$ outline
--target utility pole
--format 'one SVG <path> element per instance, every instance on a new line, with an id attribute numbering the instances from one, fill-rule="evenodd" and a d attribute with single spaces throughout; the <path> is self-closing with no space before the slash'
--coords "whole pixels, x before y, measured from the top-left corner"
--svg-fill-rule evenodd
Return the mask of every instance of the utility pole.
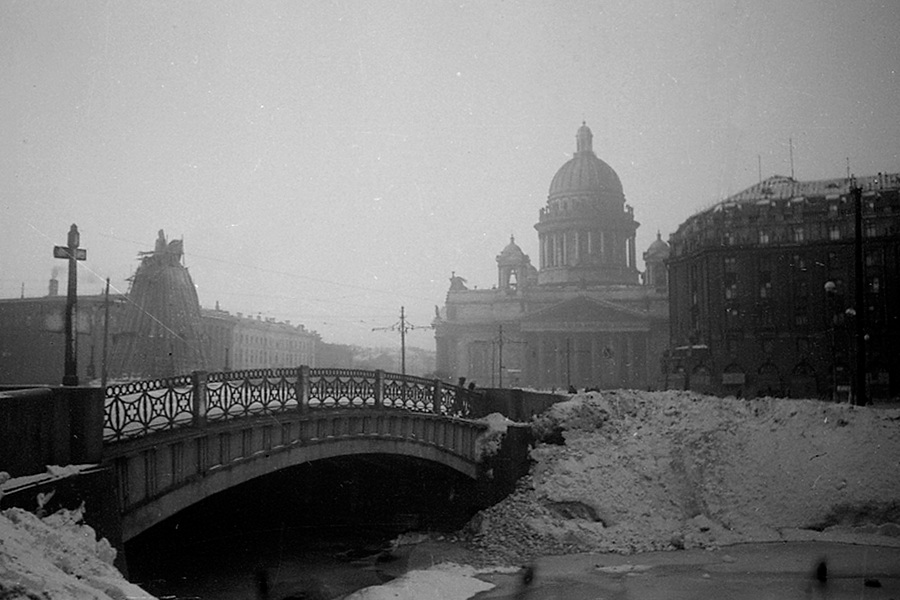
<path id="1" fill-rule="evenodd" d="M 501 390 L 503 387 L 503 346 L 504 342 L 503 337 L 503 329 L 502 324 L 499 324 L 498 335 L 498 350 L 499 354 L 498 367 L 498 386 Z"/>
<path id="2" fill-rule="evenodd" d="M 65 314 L 65 356 L 64 375 L 62 383 L 65 386 L 77 386 L 79 382 L 77 372 L 77 260 L 86 260 L 86 249 L 79 248 L 80 238 L 77 225 L 72 224 L 67 239 L 67 246 L 54 246 L 53 253 L 54 258 L 68 260 L 68 277 L 67 296 Z"/>
<path id="3" fill-rule="evenodd" d="M 495 342 L 498 352 L 498 387 L 502 389 L 503 387 L 503 371 L 504 367 L 503 358 L 503 348 L 506 343 L 514 344 L 524 344 L 527 342 L 515 340 L 508 340 L 504 337 L 503 328 L 503 324 L 498 324 L 498 336 Z M 493 386 L 493 358 L 492 360 L 491 374 Z"/>
<path id="4" fill-rule="evenodd" d="M 104 336 L 102 362 L 101 373 L 101 388 L 105 389 L 108 378 L 108 354 L 109 332 L 109 301 L 110 279 L 109 276 L 106 281 L 104 304 Z"/>
<path id="5" fill-rule="evenodd" d="M 405 307 L 401 306 L 400 315 L 400 321 L 389 327 L 377 328 L 373 328 L 373 331 L 399 331 L 401 336 L 401 374 L 406 375 L 406 333 L 411 330 L 418 329 L 431 329 L 431 326 L 417 326 L 409 324 L 406 320 L 405 313 Z"/>
<path id="6" fill-rule="evenodd" d="M 850 192 L 855 204 L 855 272 L 856 340 L 856 366 L 854 404 L 862 406 L 868 403 L 866 387 L 866 352 L 865 319 L 866 314 L 865 297 L 865 271 L 863 253 L 862 193 L 861 189 L 852 178 Z"/>

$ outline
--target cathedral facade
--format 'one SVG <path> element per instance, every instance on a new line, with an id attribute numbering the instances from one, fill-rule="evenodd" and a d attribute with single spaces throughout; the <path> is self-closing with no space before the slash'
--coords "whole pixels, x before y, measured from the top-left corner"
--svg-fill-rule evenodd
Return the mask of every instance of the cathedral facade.
<path id="1" fill-rule="evenodd" d="M 512 238 L 496 257 L 498 276 L 497 285 L 488 290 L 468 289 L 465 280 L 453 273 L 443 309 L 438 309 L 434 322 L 438 374 L 452 380 L 463 378 L 482 387 L 529 387 L 538 389 L 595 388 L 654 388 L 660 383 L 661 360 L 669 339 L 666 266 L 669 246 L 659 237 L 643 255 L 646 271 L 639 272 L 636 260 L 635 234 L 638 227 L 632 207 L 626 204 L 622 185 L 616 172 L 594 153 L 592 130 L 584 123 L 576 133 L 576 153 L 558 170 L 551 182 L 546 206 L 540 209 L 536 225 L 540 251 L 536 267 Z"/>

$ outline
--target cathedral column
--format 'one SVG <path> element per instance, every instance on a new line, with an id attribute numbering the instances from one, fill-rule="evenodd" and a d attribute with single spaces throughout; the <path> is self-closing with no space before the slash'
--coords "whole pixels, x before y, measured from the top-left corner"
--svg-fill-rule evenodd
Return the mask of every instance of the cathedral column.
<path id="1" fill-rule="evenodd" d="M 628 238 L 628 257 L 629 267 L 633 269 L 636 268 L 636 258 L 635 239 L 634 235 Z"/>

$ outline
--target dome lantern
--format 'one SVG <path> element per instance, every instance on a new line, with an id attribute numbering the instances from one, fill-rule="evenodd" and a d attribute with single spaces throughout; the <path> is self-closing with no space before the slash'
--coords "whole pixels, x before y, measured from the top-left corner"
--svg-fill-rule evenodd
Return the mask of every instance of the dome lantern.
<path id="1" fill-rule="evenodd" d="M 589 127 L 587 126 L 585 121 L 583 121 L 582 125 L 578 130 L 576 137 L 576 154 L 587 153 L 593 154 L 592 145 L 592 140 L 593 136 Z"/>

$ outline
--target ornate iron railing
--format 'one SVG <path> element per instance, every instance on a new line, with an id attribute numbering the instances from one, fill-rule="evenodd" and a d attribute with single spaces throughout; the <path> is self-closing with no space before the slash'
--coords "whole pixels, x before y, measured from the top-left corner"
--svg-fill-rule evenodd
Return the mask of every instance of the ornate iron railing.
<path id="1" fill-rule="evenodd" d="M 471 399 L 476 392 L 436 380 L 377 371 L 342 369 L 312 369 L 304 366 L 297 368 L 265 369 L 208 373 L 199 371 L 180 377 L 109 384 L 106 388 L 104 442 L 115 442 L 186 426 L 203 427 L 208 423 L 244 417 L 298 411 L 302 412 L 335 409 L 394 409 L 433 413 L 450 417 L 468 417 L 471 412 Z"/>

